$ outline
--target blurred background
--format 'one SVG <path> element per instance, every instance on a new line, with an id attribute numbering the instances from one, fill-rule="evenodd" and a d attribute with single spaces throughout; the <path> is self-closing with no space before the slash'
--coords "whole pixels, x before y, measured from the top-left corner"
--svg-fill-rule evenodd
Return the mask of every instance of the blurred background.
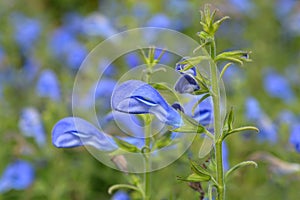
<path id="1" fill-rule="evenodd" d="M 86 55 L 100 42 L 116 33 L 133 28 L 150 26 L 174 29 L 198 40 L 196 33 L 201 30 L 199 10 L 208 2 L 219 10 L 218 17 L 228 15 L 232 18 L 224 23 L 217 34 L 217 42 L 218 52 L 239 49 L 252 51 L 251 57 L 254 61 L 241 67 L 233 66 L 223 75 L 227 94 L 227 107 L 233 106 L 236 113 L 235 120 L 236 125 L 256 125 L 261 131 L 258 135 L 245 133 L 229 139 L 226 145 L 228 149 L 227 161 L 230 166 L 247 159 L 252 159 L 258 162 L 259 168 L 248 167 L 235 174 L 228 183 L 227 199 L 278 199 L 295 200 L 299 198 L 300 176 L 300 75 L 299 65 L 300 29 L 300 2 L 296 0 L 217 0 L 213 1 L 193 0 L 189 1 L 179 0 L 148 1 L 126 0 L 122 1 L 92 0 L 84 2 L 79 0 L 47 1 L 32 0 L 24 1 L 0 1 L 0 161 L 0 200 L 27 199 L 47 199 L 51 200 L 64 199 L 76 200 L 91 199 L 112 199 L 107 193 L 108 187 L 114 184 L 126 182 L 126 175 L 105 166 L 92 157 L 84 148 L 66 149 L 56 149 L 51 142 L 51 129 L 58 120 L 72 114 L 71 105 L 72 88 L 77 71 Z M 159 171 L 153 173 L 152 183 L 155 199 L 199 199 L 198 194 L 185 183 L 176 180 L 176 176 L 184 176 L 189 173 L 188 156 L 197 159 L 196 155 L 185 154 L 173 164 Z M 132 65 L 141 61 L 139 56 L 126 56 L 118 60 L 109 76 L 113 78 Z M 179 58 L 168 59 L 170 66 L 175 65 Z"/>

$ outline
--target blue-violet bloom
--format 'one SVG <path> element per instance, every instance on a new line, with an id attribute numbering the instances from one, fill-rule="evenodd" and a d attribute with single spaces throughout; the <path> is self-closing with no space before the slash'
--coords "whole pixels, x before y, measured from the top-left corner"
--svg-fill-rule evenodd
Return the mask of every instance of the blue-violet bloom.
<path id="1" fill-rule="evenodd" d="M 104 151 L 112 151 L 118 148 L 114 141 L 112 137 L 106 134 L 99 131 L 95 126 L 83 119 L 76 117 L 66 117 L 57 122 L 54 127 L 52 131 L 52 141 L 53 145 L 59 148 L 68 148 L 77 147 L 85 145 L 92 146 L 99 150 Z"/>
<path id="2" fill-rule="evenodd" d="M 145 114 L 150 113 L 154 115 L 162 122 L 174 127 L 179 127 L 183 124 L 180 114 L 173 108 L 169 105 L 159 93 L 158 91 L 148 84 L 144 82 L 137 80 L 129 80 L 117 86 L 112 96 L 112 108 L 117 111 L 132 114 Z"/>
<path id="3" fill-rule="evenodd" d="M 41 97 L 47 97 L 53 100 L 54 101 L 59 101 L 61 98 L 61 93 L 58 79 L 57 78 L 55 73 L 51 70 L 44 70 L 41 74 L 38 80 L 36 88 L 36 94 Z"/>
<path id="4" fill-rule="evenodd" d="M 271 70 L 268 70 L 265 75 L 264 80 L 264 87 L 268 94 L 273 97 L 279 98 L 287 102 L 289 102 L 294 99 L 294 94 L 287 79 L 283 76 Z"/>
<path id="5" fill-rule="evenodd" d="M 300 153 L 300 124 L 298 123 L 296 124 L 294 124 L 291 128 L 291 130 L 290 139 L 289 139 L 291 144 L 293 145 L 296 150 L 296 151 Z"/>
<path id="6" fill-rule="evenodd" d="M 30 107 L 29 107 L 22 110 L 19 122 L 19 127 L 21 131 L 25 136 L 29 137 L 33 137 L 39 146 L 44 146 L 46 143 L 46 135 L 41 119 L 39 112 L 34 108 Z"/>
<path id="7" fill-rule="evenodd" d="M 23 190 L 31 186 L 35 178 L 35 174 L 33 166 L 28 162 L 22 160 L 18 160 L 8 165 L 4 171 L 1 178 L 0 179 L 0 193 L 3 193 L 8 191 L 12 189 L 19 190 Z"/>
<path id="8" fill-rule="evenodd" d="M 120 190 L 118 191 L 112 196 L 111 200 L 130 200 L 131 199 L 130 196 L 125 192 Z"/>

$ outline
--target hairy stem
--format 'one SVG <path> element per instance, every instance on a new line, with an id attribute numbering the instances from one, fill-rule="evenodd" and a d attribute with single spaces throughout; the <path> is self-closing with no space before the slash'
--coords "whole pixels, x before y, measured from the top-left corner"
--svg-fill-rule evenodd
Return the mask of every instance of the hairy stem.
<path id="1" fill-rule="evenodd" d="M 214 115 L 214 122 L 215 144 L 215 149 L 216 169 L 217 173 L 216 176 L 218 185 L 217 189 L 218 191 L 218 195 L 217 200 L 224 200 L 225 198 L 225 190 L 224 175 L 223 168 L 222 147 L 222 121 L 221 117 L 220 98 L 219 76 L 217 66 L 214 60 L 214 59 L 216 55 L 216 48 L 215 41 L 211 42 L 210 52 L 212 60 L 210 63 L 211 71 L 212 96 L 213 101 Z"/>

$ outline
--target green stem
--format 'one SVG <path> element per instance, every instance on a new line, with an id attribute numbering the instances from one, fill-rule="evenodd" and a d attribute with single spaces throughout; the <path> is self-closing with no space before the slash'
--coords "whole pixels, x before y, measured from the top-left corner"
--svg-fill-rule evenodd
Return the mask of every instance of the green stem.
<path id="1" fill-rule="evenodd" d="M 210 62 L 211 68 L 211 73 L 212 95 L 214 111 L 214 122 L 215 144 L 215 154 L 217 174 L 216 174 L 218 186 L 217 188 L 218 192 L 218 195 L 217 200 L 224 200 L 225 198 L 225 194 L 224 175 L 223 168 L 222 147 L 222 122 L 221 118 L 220 101 L 219 75 L 218 72 L 217 66 L 214 60 L 216 56 L 216 47 L 215 42 L 214 40 L 211 44 L 210 50 L 212 61 Z"/>
<path id="2" fill-rule="evenodd" d="M 150 126 L 151 120 L 151 116 L 146 116 L 146 121 L 145 119 L 146 124 L 145 133 L 145 145 L 147 148 L 146 152 L 142 152 L 144 153 L 145 163 L 144 181 L 145 183 L 145 200 L 150 200 L 151 196 L 151 172 L 150 174 L 151 168 L 150 152 L 151 138 L 151 124 Z"/>

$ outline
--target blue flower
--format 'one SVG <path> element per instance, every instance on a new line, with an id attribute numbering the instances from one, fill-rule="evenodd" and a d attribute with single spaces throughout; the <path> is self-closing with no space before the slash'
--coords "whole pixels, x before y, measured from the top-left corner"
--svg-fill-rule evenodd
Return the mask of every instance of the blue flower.
<path id="1" fill-rule="evenodd" d="M 84 19 L 83 24 L 83 31 L 86 35 L 91 36 L 100 36 L 106 38 L 111 36 L 117 32 L 108 18 L 102 15 L 98 14 L 92 14 Z"/>
<path id="2" fill-rule="evenodd" d="M 163 98 L 153 87 L 146 83 L 138 80 L 130 80 L 123 83 L 116 88 L 113 94 L 112 99 L 112 107 L 114 110 L 131 114 L 145 114 L 149 113 L 153 114 L 162 122 L 175 127 L 178 127 L 182 125 L 182 120 L 180 114 L 166 102 Z"/>
<path id="3" fill-rule="evenodd" d="M 88 53 L 86 49 L 81 43 L 77 42 L 73 42 L 70 46 L 66 54 L 66 61 L 67 65 L 73 69 L 78 69 L 87 55 Z"/>
<path id="4" fill-rule="evenodd" d="M 99 150 L 104 151 L 112 151 L 117 149 L 117 147 L 111 136 L 101 132 L 94 126 L 90 123 L 80 118 L 76 117 L 68 117 L 62 119 L 56 123 L 52 131 L 52 141 L 53 145 L 59 148 L 69 148 L 81 146 L 86 145 L 92 146 Z"/>
<path id="5" fill-rule="evenodd" d="M 72 44 L 77 42 L 74 34 L 70 32 L 70 31 L 63 27 L 57 29 L 51 34 L 50 39 L 48 44 L 51 51 L 54 56 L 58 58 L 63 59 L 64 57 L 70 49 L 70 48 Z"/>
<path id="6" fill-rule="evenodd" d="M 277 0 L 276 4 L 274 4 L 276 13 L 278 18 L 281 19 L 287 16 L 292 10 L 295 6 L 295 4 L 298 2 L 295 0 Z"/>
<path id="7" fill-rule="evenodd" d="M 147 26 L 151 27 L 166 28 L 172 28 L 172 24 L 170 19 L 164 14 L 160 14 L 162 13 L 158 14 L 157 14 L 153 16 L 153 17 L 148 20 L 147 25 Z"/>
<path id="8" fill-rule="evenodd" d="M 25 136 L 29 137 L 33 137 L 36 141 L 39 146 L 44 146 L 46 143 L 46 135 L 44 129 L 39 113 L 35 108 L 30 108 L 30 107 L 22 110 L 21 115 L 19 122 L 19 127 L 21 131 Z"/>
<path id="9" fill-rule="evenodd" d="M 277 126 L 265 115 L 264 115 L 257 121 L 256 122 L 258 127 L 260 131 L 258 135 L 259 140 L 262 141 L 268 141 L 272 143 L 276 143 L 277 139 Z"/>
<path id="10" fill-rule="evenodd" d="M 183 71 L 187 66 L 187 64 L 182 64 L 182 62 L 187 60 L 190 57 L 183 57 L 177 64 L 176 62 L 175 70 L 181 73 L 182 74 L 189 74 L 193 76 L 196 76 L 196 69 L 197 68 L 193 67 L 191 69 L 184 71 Z"/>
<path id="11" fill-rule="evenodd" d="M 175 91 L 176 91 L 181 94 L 188 93 L 194 93 L 196 91 L 200 90 L 200 86 L 198 84 L 196 80 L 193 75 L 188 74 L 184 74 L 179 78 L 175 84 Z"/>
<path id="12" fill-rule="evenodd" d="M 258 101 L 253 97 L 250 97 L 246 99 L 246 118 L 253 121 L 254 120 L 259 120 L 263 113 L 261 109 Z"/>
<path id="13" fill-rule="evenodd" d="M 38 96 L 43 97 L 47 97 L 53 100 L 53 101 L 57 101 L 60 100 L 61 96 L 59 83 L 57 78 L 54 72 L 50 70 L 44 70 L 41 74 L 38 80 L 36 88 L 36 92 Z"/>
<path id="14" fill-rule="evenodd" d="M 184 57 L 176 64 L 175 68 L 181 75 L 181 76 L 177 81 L 175 84 L 175 87 L 174 87 L 177 92 L 182 94 L 187 93 L 192 93 L 196 91 L 200 90 L 200 86 L 199 86 L 197 81 L 195 77 L 197 72 L 195 67 L 193 67 L 190 69 L 185 71 L 181 71 L 186 68 L 186 64 L 184 64 L 180 63 L 184 61 L 189 57 Z"/>
<path id="15" fill-rule="evenodd" d="M 26 79 L 26 80 L 31 81 L 34 79 L 38 71 L 39 67 L 40 67 L 38 62 L 33 58 L 27 58 L 23 66 L 23 70 L 24 76 Z"/>
<path id="16" fill-rule="evenodd" d="M 295 117 L 293 112 L 286 110 L 284 110 L 280 112 L 278 118 L 279 123 L 287 124 L 290 125 L 294 123 L 295 123 L 296 119 L 296 117 Z"/>
<path id="17" fill-rule="evenodd" d="M 298 123 L 296 124 L 294 124 L 291 129 L 290 139 L 289 139 L 291 144 L 293 145 L 296 150 L 296 151 L 300 153 L 300 124 Z"/>
<path id="18" fill-rule="evenodd" d="M 126 55 L 125 56 L 125 61 L 127 65 L 131 68 L 136 67 L 142 64 L 140 57 L 138 56 L 136 52 L 132 52 Z"/>
<path id="19" fill-rule="evenodd" d="M 41 27 L 40 22 L 36 19 L 32 18 L 28 18 L 22 14 L 16 13 L 12 15 L 12 21 L 15 29 L 14 36 L 15 39 L 17 43 L 23 50 L 27 50 L 32 48 L 34 43 L 35 43 L 39 36 L 41 31 Z"/>
<path id="20" fill-rule="evenodd" d="M 213 108 L 212 99 L 213 98 L 209 97 L 204 100 L 199 104 L 196 106 L 194 112 L 192 112 L 194 106 L 197 102 L 202 96 L 193 96 L 189 99 L 191 99 L 188 103 L 184 105 L 184 110 L 187 115 L 193 118 L 198 122 L 204 126 L 205 126 L 209 125 L 213 123 Z"/>
<path id="21" fill-rule="evenodd" d="M 230 4 L 234 6 L 236 9 L 242 13 L 249 13 L 249 11 L 251 11 L 253 7 L 253 5 L 251 1 L 247 0 L 229 0 Z"/>
<path id="22" fill-rule="evenodd" d="M 27 188 L 33 183 L 35 176 L 34 169 L 30 163 L 22 160 L 18 160 L 8 165 L 4 171 L 4 172 L 0 180 L 0 193 L 3 193 L 8 191 L 12 189 L 21 190 L 23 190 Z"/>
<path id="23" fill-rule="evenodd" d="M 82 32 L 82 28 L 83 20 L 82 16 L 77 13 L 73 12 L 72 12 L 64 15 L 63 20 L 63 26 L 64 28 L 72 33 L 77 34 L 81 32 Z"/>
<path id="24" fill-rule="evenodd" d="M 120 190 L 116 192 L 111 199 L 112 200 L 130 200 L 131 199 L 130 196 L 125 192 Z"/>
<path id="25" fill-rule="evenodd" d="M 287 102 L 289 102 L 294 99 L 294 94 L 287 79 L 279 74 L 271 70 L 268 70 L 264 78 L 264 87 L 268 94 L 273 97 L 279 98 Z"/>
<path id="26" fill-rule="evenodd" d="M 225 142 L 223 142 L 222 147 L 222 151 L 223 163 L 223 167 L 226 172 L 229 168 L 228 154 L 228 150 L 227 146 Z"/>
<path id="27" fill-rule="evenodd" d="M 268 141 L 274 144 L 277 140 L 277 127 L 270 119 L 261 109 L 259 103 L 255 98 L 251 97 L 246 100 L 246 118 L 249 120 L 253 121 L 258 127 L 260 131 L 258 135 L 259 140 L 262 141 Z"/>

